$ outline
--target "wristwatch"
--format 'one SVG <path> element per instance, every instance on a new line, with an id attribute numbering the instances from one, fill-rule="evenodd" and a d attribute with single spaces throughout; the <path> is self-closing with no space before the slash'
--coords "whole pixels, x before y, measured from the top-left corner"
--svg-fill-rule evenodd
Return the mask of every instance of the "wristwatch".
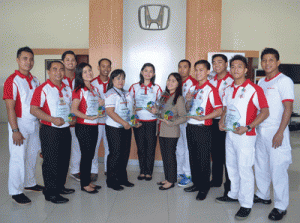
<path id="1" fill-rule="evenodd" d="M 15 132 L 19 132 L 19 128 L 15 128 L 17 129 L 12 129 L 13 134 Z"/>
<path id="2" fill-rule="evenodd" d="M 248 131 L 251 131 L 251 129 L 250 125 L 245 126 L 248 128 Z"/>

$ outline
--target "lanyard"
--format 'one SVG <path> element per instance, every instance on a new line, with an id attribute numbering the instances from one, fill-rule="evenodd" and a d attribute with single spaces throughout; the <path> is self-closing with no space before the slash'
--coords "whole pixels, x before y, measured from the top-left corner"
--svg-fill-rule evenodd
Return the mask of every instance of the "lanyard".
<path id="1" fill-rule="evenodd" d="M 125 104 L 126 108 L 127 106 L 127 102 L 126 95 L 123 93 L 122 95 L 118 92 L 119 91 L 114 88 L 115 92 L 119 95 Z"/>

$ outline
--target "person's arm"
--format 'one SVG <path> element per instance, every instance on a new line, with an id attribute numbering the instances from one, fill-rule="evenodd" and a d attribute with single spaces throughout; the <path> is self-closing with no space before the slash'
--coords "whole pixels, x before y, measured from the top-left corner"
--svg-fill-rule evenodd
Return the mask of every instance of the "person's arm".
<path id="1" fill-rule="evenodd" d="M 63 119 L 59 117 L 53 117 L 44 112 L 41 108 L 37 106 L 31 105 L 30 108 L 30 113 L 36 117 L 41 120 L 43 120 L 47 122 L 50 122 L 57 126 L 61 126 L 65 123 Z"/>
<path id="2" fill-rule="evenodd" d="M 267 107 L 260 109 L 260 112 L 252 123 L 249 124 L 250 128 L 252 129 L 254 128 L 262 122 L 267 118 L 268 118 L 269 114 L 269 109 Z M 248 131 L 248 128 L 245 126 L 242 126 L 238 127 L 234 133 L 241 135 L 242 135 Z"/>
<path id="3" fill-rule="evenodd" d="M 94 120 L 98 118 L 100 116 L 88 116 L 85 114 L 84 114 L 78 110 L 79 105 L 80 103 L 80 99 L 76 98 L 74 98 L 72 102 L 71 109 L 71 113 L 74 113 L 75 115 L 76 116 L 83 119 Z"/>
<path id="4" fill-rule="evenodd" d="M 178 117 L 176 118 L 172 121 L 170 121 L 164 120 L 164 122 L 170 126 L 173 126 L 181 124 L 187 121 L 186 115 L 185 102 L 185 98 L 184 100 L 183 96 L 179 96 L 181 97 L 178 97 L 177 102 L 175 106 L 178 112 L 176 113 L 178 113 Z"/>
<path id="5" fill-rule="evenodd" d="M 293 110 L 293 101 L 285 101 L 284 103 L 283 101 L 284 110 L 281 121 L 280 125 L 276 133 L 273 138 L 272 143 L 272 147 L 276 148 L 275 149 L 281 146 L 282 144 L 283 139 L 283 135 L 284 131 L 288 124 L 290 120 L 291 115 Z"/>
<path id="6" fill-rule="evenodd" d="M 129 123 L 124 120 L 115 112 L 115 108 L 113 107 L 107 107 L 106 110 L 107 115 L 111 118 L 116 122 L 120 124 L 126 129 L 130 129 L 131 127 Z"/>
<path id="7" fill-rule="evenodd" d="M 219 127 L 219 130 L 222 131 L 226 131 L 225 126 L 226 128 L 225 124 L 224 119 L 225 121 L 225 117 L 227 110 L 227 106 L 224 106 L 223 109 L 221 116 L 221 117 L 218 123 Z"/>
<path id="8" fill-rule="evenodd" d="M 11 99 L 5 99 L 6 106 L 7 112 L 8 121 L 10 125 L 12 130 L 17 129 L 18 129 L 17 118 L 15 110 L 15 100 Z M 17 132 L 13 132 L 12 136 L 13 140 L 13 144 L 19 146 L 23 144 L 23 140 L 25 139 L 20 131 L 15 131 Z"/>

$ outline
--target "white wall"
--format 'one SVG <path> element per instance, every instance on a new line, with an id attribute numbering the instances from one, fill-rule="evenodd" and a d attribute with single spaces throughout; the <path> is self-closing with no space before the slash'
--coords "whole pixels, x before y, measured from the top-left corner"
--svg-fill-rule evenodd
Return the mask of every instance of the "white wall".
<path id="1" fill-rule="evenodd" d="M 178 71 L 178 62 L 185 57 L 186 19 L 186 0 L 163 0 L 159 1 L 151 0 L 143 1 L 145 0 L 124 0 L 123 3 L 124 10 L 123 11 L 123 69 L 127 75 L 125 89 L 129 89 L 130 85 L 139 81 L 139 75 L 143 64 L 149 62 L 155 65 L 156 73 L 156 79 L 155 83 L 159 84 L 164 90 L 168 74 Z M 170 24 L 168 29 L 161 31 L 151 31 L 143 30 L 139 27 L 138 20 L 138 8 L 144 4 L 164 4 L 169 6 L 171 11 Z M 156 16 L 152 16 L 153 20 Z M 155 23 L 152 27 L 156 27 Z"/>
<path id="2" fill-rule="evenodd" d="M 299 43 L 300 31 L 300 0 L 295 0 L 222 0 L 222 24 L 221 49 L 234 50 L 255 50 L 261 52 L 263 48 L 268 47 L 276 48 L 279 51 L 282 63 L 300 63 L 300 47 Z M 300 86 L 298 83 L 295 87 L 295 94 L 294 111 L 300 113 L 300 100 L 298 96 L 300 93 Z"/>

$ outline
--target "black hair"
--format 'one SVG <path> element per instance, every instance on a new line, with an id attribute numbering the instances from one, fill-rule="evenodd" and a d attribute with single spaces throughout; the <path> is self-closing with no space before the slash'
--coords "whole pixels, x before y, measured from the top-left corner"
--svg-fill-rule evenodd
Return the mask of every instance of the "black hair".
<path id="1" fill-rule="evenodd" d="M 27 46 L 24 47 L 20 48 L 19 48 L 17 52 L 17 58 L 19 58 L 19 56 L 20 56 L 22 52 L 28 52 L 32 54 L 34 57 L 34 54 L 32 50 L 32 49 Z"/>
<path id="2" fill-rule="evenodd" d="M 70 50 L 66 51 L 62 54 L 62 60 L 63 62 L 67 54 L 68 55 L 69 54 L 74 55 L 75 60 L 76 60 L 76 56 L 74 52 Z"/>
<path id="3" fill-rule="evenodd" d="M 241 55 L 233 55 L 235 56 L 231 58 L 230 61 L 230 68 L 233 62 L 234 61 L 238 60 L 243 62 L 245 66 L 245 68 L 247 68 L 248 62 L 247 63 L 247 58 Z"/>
<path id="4" fill-rule="evenodd" d="M 216 57 L 221 57 L 225 62 L 226 64 L 228 61 L 227 55 L 226 57 L 224 54 L 214 54 L 212 57 L 212 63 L 213 61 Z"/>
<path id="5" fill-rule="evenodd" d="M 188 63 L 189 68 L 191 68 L 191 62 L 189 60 L 185 59 L 181 60 L 178 64 L 178 67 L 180 63 L 184 62 Z"/>
<path id="6" fill-rule="evenodd" d="M 125 72 L 121 69 L 116 69 L 111 73 L 110 77 L 109 82 L 107 86 L 107 91 L 111 89 L 112 87 L 113 89 L 113 82 L 112 82 L 114 78 L 115 78 L 120 75 L 121 75 L 125 76 L 123 77 L 126 78 L 126 76 Z M 124 91 L 123 88 L 122 90 Z"/>
<path id="7" fill-rule="evenodd" d="M 280 57 L 279 54 L 279 53 L 276 49 L 272 48 L 266 48 L 262 51 L 261 56 L 261 60 L 262 60 L 264 55 L 269 54 L 273 54 L 277 60 L 278 61 Z"/>
<path id="8" fill-rule="evenodd" d="M 109 62 L 111 67 L 112 63 L 111 60 L 110 60 L 107 58 L 103 58 L 98 61 L 98 66 L 100 66 L 101 62 L 105 60 Z"/>
<path id="9" fill-rule="evenodd" d="M 208 69 L 206 70 L 210 70 L 211 65 L 210 64 L 207 60 L 201 60 L 197 61 L 194 65 L 194 67 L 195 67 L 200 64 L 206 65 L 204 66 Z"/>
<path id="10" fill-rule="evenodd" d="M 75 72 L 75 92 L 76 92 L 82 88 L 86 87 L 86 86 L 82 77 L 83 71 L 83 69 L 87 66 L 91 68 L 92 70 L 92 66 L 90 64 L 83 62 L 81 63 L 76 67 Z"/>
<path id="11" fill-rule="evenodd" d="M 140 73 L 140 82 L 139 80 L 140 85 L 144 83 L 144 78 L 142 74 L 141 73 L 146 67 L 151 67 L 153 69 L 154 75 L 155 73 L 155 68 L 153 64 L 149 63 L 145 63 L 142 68 Z M 150 81 L 154 86 L 155 84 L 155 79 L 156 75 L 155 74 L 150 80 Z"/>
<path id="12" fill-rule="evenodd" d="M 174 77 L 177 81 L 178 82 L 178 86 L 176 90 L 175 91 L 175 96 L 173 102 L 174 106 L 177 102 L 177 100 L 179 96 L 182 96 L 182 79 L 179 73 L 175 72 L 171 73 L 168 77 L 169 80 L 170 76 L 174 76 Z M 165 91 L 169 93 L 170 93 L 167 87 L 167 85 Z"/>
<path id="13" fill-rule="evenodd" d="M 64 68 L 64 65 L 61 61 L 57 60 L 53 60 L 55 61 L 51 61 L 47 63 L 47 70 L 50 70 L 52 66 L 53 63 L 59 63 L 63 65 Z"/>

